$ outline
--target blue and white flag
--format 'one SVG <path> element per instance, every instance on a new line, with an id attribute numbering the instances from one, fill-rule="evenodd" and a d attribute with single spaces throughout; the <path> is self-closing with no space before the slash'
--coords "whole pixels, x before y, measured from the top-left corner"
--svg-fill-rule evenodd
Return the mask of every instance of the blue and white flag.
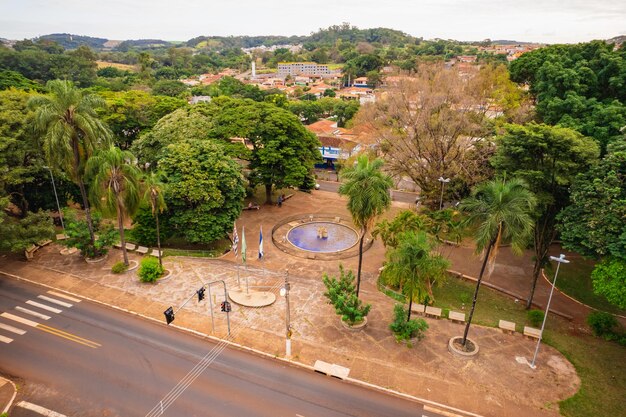
<path id="1" fill-rule="evenodd" d="M 235 256 L 236 258 L 238 253 L 238 248 L 239 238 L 237 233 L 236 224 L 235 222 L 234 225 L 232 242 L 232 250 Z"/>
<path id="2" fill-rule="evenodd" d="M 263 242 L 262 225 L 260 229 L 259 246 L 259 252 L 258 256 L 261 260 L 264 256 Z"/>
<path id="3" fill-rule="evenodd" d="M 245 226 L 242 226 L 242 249 L 241 247 L 242 252 L 241 254 L 243 263 L 245 264 L 246 262 L 246 250 L 247 248 L 245 234 Z"/>

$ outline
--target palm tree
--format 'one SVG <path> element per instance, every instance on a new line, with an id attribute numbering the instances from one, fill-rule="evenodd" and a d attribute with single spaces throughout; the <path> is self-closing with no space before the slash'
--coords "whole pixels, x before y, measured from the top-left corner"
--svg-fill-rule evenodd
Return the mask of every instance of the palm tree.
<path id="1" fill-rule="evenodd" d="M 460 206 L 461 210 L 468 214 L 467 222 L 474 225 L 476 229 L 474 238 L 476 243 L 476 253 L 484 252 L 484 257 L 475 290 L 472 305 L 462 341 L 463 347 L 465 345 L 476 304 L 479 288 L 488 265 L 490 274 L 492 272 L 499 245 L 503 241 L 510 242 L 513 251 L 519 254 L 523 250 L 532 231 L 534 223 L 531 214 L 536 204 L 536 199 L 523 180 L 513 179 L 508 182 L 497 180 L 490 181 L 479 185 L 472 192 L 471 197 L 463 201 Z"/>
<path id="2" fill-rule="evenodd" d="M 433 243 L 424 231 L 408 231 L 398 235 L 398 246 L 389 253 L 388 262 L 383 272 L 383 277 L 394 282 L 401 287 L 404 293 L 408 292 L 409 302 L 407 321 L 410 321 L 412 304 L 414 300 L 423 302 L 427 299 L 434 300 L 432 288 L 435 283 L 439 282 L 445 278 L 449 262 L 440 255 L 432 253 Z"/>
<path id="3" fill-rule="evenodd" d="M 50 94 L 46 96 L 37 96 L 30 99 L 29 106 L 35 109 L 35 126 L 42 136 L 44 152 L 50 164 L 65 170 L 80 189 L 92 246 L 95 246 L 95 238 L 89 203 L 84 181 L 85 164 L 94 151 L 103 146 L 108 146 L 110 139 L 110 132 L 104 123 L 98 118 L 95 109 L 105 105 L 104 99 L 93 95 L 85 94 L 68 81 L 54 80 L 46 83 Z"/>
<path id="4" fill-rule="evenodd" d="M 156 231 L 159 263 L 162 267 L 162 261 L 160 237 L 159 212 L 162 212 L 166 207 L 163 194 L 164 185 L 162 181 L 162 173 L 153 171 L 143 177 L 143 184 L 145 191 L 144 198 L 148 200 L 151 207 L 152 213 L 156 221 Z"/>
<path id="5" fill-rule="evenodd" d="M 339 188 L 339 193 L 348 197 L 347 207 L 351 214 L 354 224 L 362 230 L 359 243 L 359 257 L 357 278 L 356 297 L 359 294 L 364 240 L 367 232 L 371 228 L 376 217 L 384 212 L 391 204 L 389 190 L 393 184 L 392 179 L 381 171 L 383 161 L 379 159 L 370 162 L 367 155 L 361 155 L 354 167 L 347 168 L 342 172 L 341 177 L 344 182 Z"/>
<path id="6" fill-rule="evenodd" d="M 123 151 L 119 148 L 112 145 L 107 149 L 97 152 L 87 163 L 86 171 L 88 176 L 93 182 L 91 189 L 92 201 L 106 213 L 116 212 L 122 251 L 125 265 L 129 264 L 124 233 L 124 220 L 136 210 L 140 202 L 140 182 L 141 172 L 135 164 L 135 157 L 128 151 Z"/>

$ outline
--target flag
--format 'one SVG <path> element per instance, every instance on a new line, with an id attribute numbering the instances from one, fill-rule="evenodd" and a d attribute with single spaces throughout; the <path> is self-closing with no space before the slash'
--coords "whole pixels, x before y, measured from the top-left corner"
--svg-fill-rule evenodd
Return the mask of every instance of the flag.
<path id="1" fill-rule="evenodd" d="M 259 246 L 259 255 L 258 253 L 259 259 L 262 259 L 264 255 L 263 244 L 262 225 L 260 229 Z"/>
<path id="2" fill-rule="evenodd" d="M 245 226 L 242 226 L 242 242 L 241 249 L 242 253 L 241 254 L 243 263 L 245 264 L 246 262 L 246 245 L 245 230 Z"/>
<path id="3" fill-rule="evenodd" d="M 236 224 L 236 222 L 234 225 L 232 243 L 232 250 L 235 255 L 236 258 L 238 253 L 238 248 L 239 238 L 237 233 Z"/>

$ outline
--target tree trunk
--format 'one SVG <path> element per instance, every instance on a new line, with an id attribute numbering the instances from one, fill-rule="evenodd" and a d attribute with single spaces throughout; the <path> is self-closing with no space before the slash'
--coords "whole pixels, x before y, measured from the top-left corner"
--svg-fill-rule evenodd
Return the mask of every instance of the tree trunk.
<path id="1" fill-rule="evenodd" d="M 124 263 L 127 267 L 129 264 L 128 255 L 127 253 L 124 228 L 122 212 L 122 209 L 118 203 L 117 212 L 118 225 L 120 237 L 120 242 L 123 255 Z"/>
<path id="2" fill-rule="evenodd" d="M 359 295 L 361 276 L 362 261 L 363 251 L 364 238 L 365 236 L 366 230 L 364 227 L 362 230 L 362 235 L 359 242 L 359 257 L 357 275 L 357 280 L 356 293 L 357 299 Z"/>
<path id="3" fill-rule="evenodd" d="M 272 184 L 265 184 L 266 198 L 266 204 L 272 204 Z"/>
<path id="4" fill-rule="evenodd" d="M 411 318 L 412 301 L 413 292 L 413 288 L 411 287 L 410 295 L 409 299 L 409 303 L 407 319 L 407 323 L 409 322 Z"/>
<path id="5" fill-rule="evenodd" d="M 160 266 L 162 266 L 161 244 L 160 241 L 160 233 L 159 220 L 158 211 L 155 211 L 156 227 L 157 237 L 158 257 Z"/>
<path id="6" fill-rule="evenodd" d="M 472 306 L 469 315 L 464 332 L 462 343 L 463 346 L 465 346 L 467 337 L 475 308 L 476 303 L 477 301 L 477 297 L 479 289 L 485 270 L 489 257 L 489 255 L 495 242 L 492 242 L 488 247 L 484 257 L 479 276 L 476 286 L 473 298 Z"/>
<path id="7" fill-rule="evenodd" d="M 91 244 L 95 250 L 95 237 L 92 219 L 91 216 L 90 208 L 86 191 L 84 183 L 82 179 L 78 179 L 78 183 L 82 198 L 83 202 L 88 229 L 90 234 Z"/>
<path id="8" fill-rule="evenodd" d="M 540 230 L 536 224 L 535 229 L 534 238 L 535 258 L 533 270 L 533 275 L 530 293 L 527 300 L 526 309 L 529 310 L 532 306 L 532 302 L 538 278 L 545 263 L 549 250 L 551 244 L 555 236 L 556 232 L 554 226 L 554 215 L 550 214 L 554 211 L 548 208 L 546 213 L 543 217 Z"/>

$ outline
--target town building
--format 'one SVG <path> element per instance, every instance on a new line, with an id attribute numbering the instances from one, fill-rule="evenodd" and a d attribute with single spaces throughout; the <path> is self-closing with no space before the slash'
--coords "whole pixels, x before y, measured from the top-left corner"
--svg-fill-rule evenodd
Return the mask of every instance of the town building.
<path id="1" fill-rule="evenodd" d="M 322 64 L 318 64 L 314 62 L 283 62 L 278 64 L 278 76 L 284 77 L 288 76 L 309 75 L 318 75 L 316 76 L 331 74 L 331 71 L 327 65 Z"/>

